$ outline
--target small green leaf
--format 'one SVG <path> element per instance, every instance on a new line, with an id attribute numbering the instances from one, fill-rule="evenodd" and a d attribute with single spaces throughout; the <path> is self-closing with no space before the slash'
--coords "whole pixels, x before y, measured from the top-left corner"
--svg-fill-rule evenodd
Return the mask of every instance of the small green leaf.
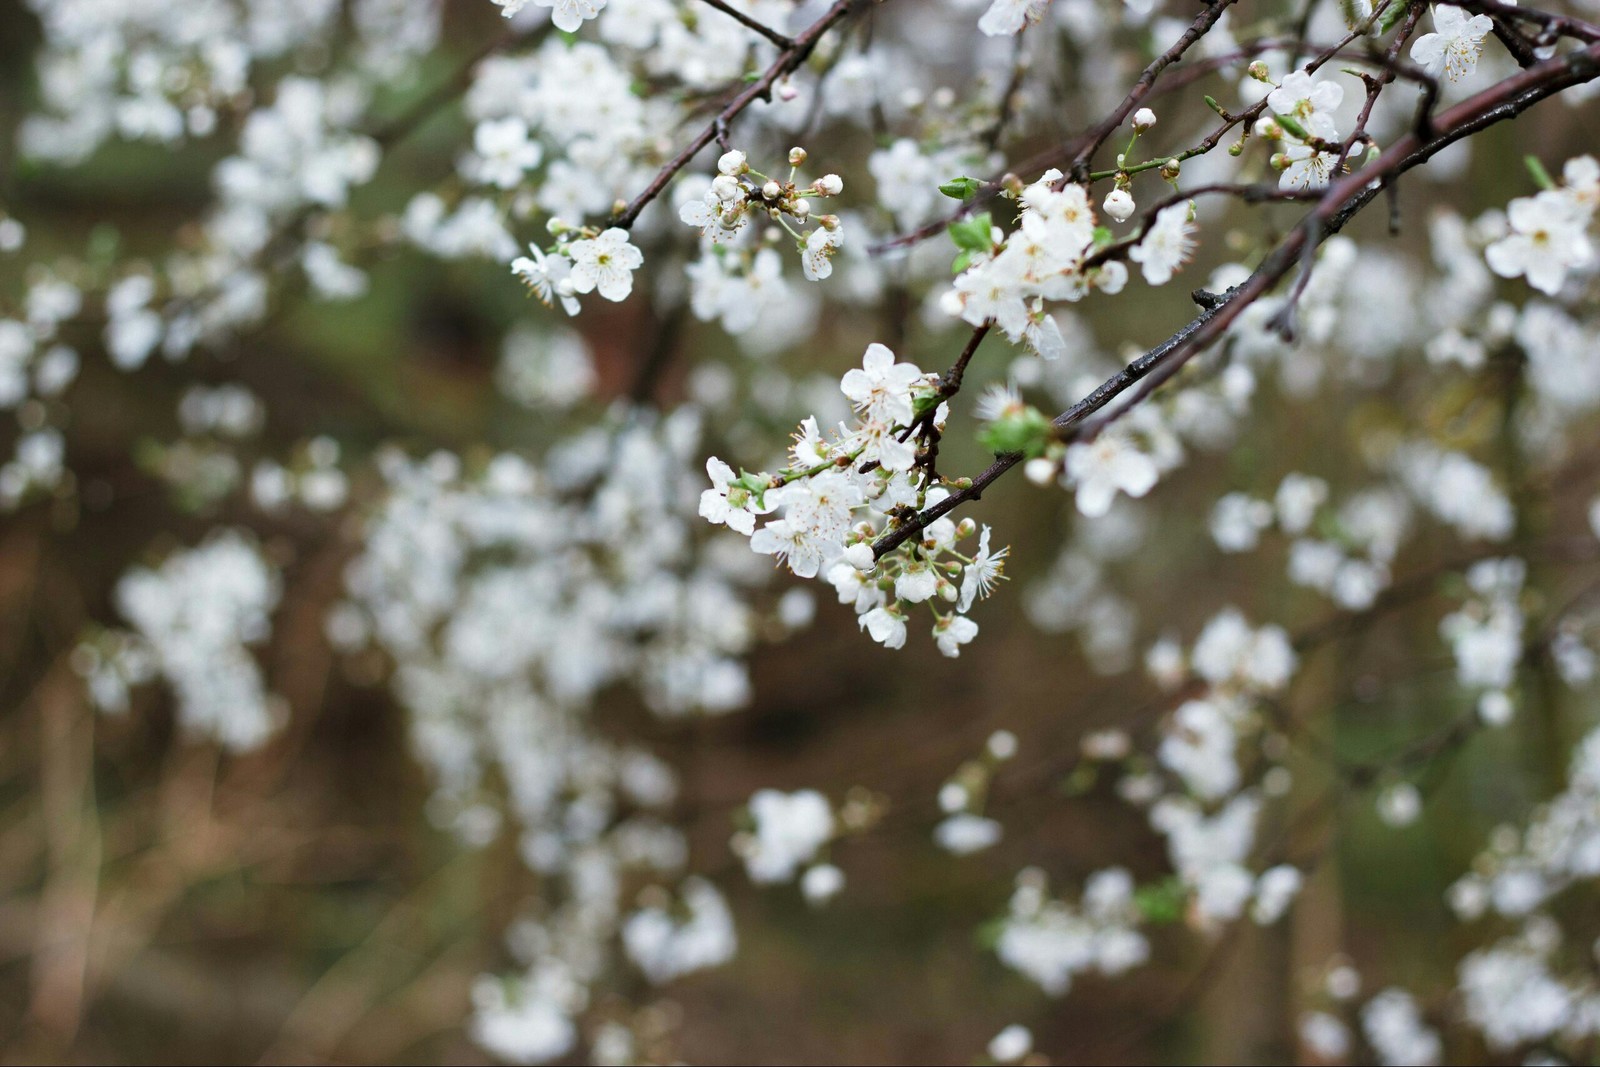
<path id="1" fill-rule="evenodd" d="M 1284 115 L 1274 115 L 1275 121 L 1286 131 L 1303 141 L 1310 141 L 1310 136 L 1302 125 L 1294 118 Z"/>
<path id="2" fill-rule="evenodd" d="M 953 223 L 949 228 L 950 237 L 958 247 L 973 252 L 988 252 L 993 248 L 992 229 L 992 218 L 986 212 L 974 217 Z"/>
<path id="3" fill-rule="evenodd" d="M 1187 892 L 1180 880 L 1174 876 L 1161 882 L 1138 887 L 1134 894 L 1134 904 L 1148 922 L 1159 924 L 1173 923 L 1181 918 Z"/>
<path id="4" fill-rule="evenodd" d="M 982 186 L 982 181 L 971 177 L 964 176 L 951 179 L 938 186 L 940 192 L 946 196 L 964 202 L 971 200 Z"/>
<path id="5" fill-rule="evenodd" d="M 1394 27 L 1407 11 L 1409 5 L 1408 0 L 1393 0 L 1385 10 L 1380 18 L 1377 29 L 1380 36 Z"/>
<path id="6" fill-rule="evenodd" d="M 962 250 L 952 263 L 951 269 L 952 275 L 957 275 L 963 272 L 971 264 L 974 254 L 971 250 Z"/>
<path id="7" fill-rule="evenodd" d="M 1031 458 L 1042 455 L 1049 444 L 1052 428 L 1050 420 L 1036 408 L 1029 406 L 1021 411 L 1005 415 L 983 428 L 979 435 L 980 442 L 997 455 L 1018 454 Z"/>
<path id="8" fill-rule="evenodd" d="M 1542 163 L 1536 156 L 1529 154 L 1524 157 L 1524 164 L 1535 183 L 1543 190 L 1551 190 L 1556 188 L 1556 183 Z"/>
<path id="9" fill-rule="evenodd" d="M 1093 230 L 1092 238 L 1094 245 L 1098 248 L 1103 248 L 1111 244 L 1114 240 L 1114 235 L 1109 228 L 1102 226 L 1098 226 Z"/>
<path id="10" fill-rule="evenodd" d="M 985 950 L 993 950 L 1005 932 L 1009 919 L 1005 916 L 997 916 L 989 919 L 979 925 L 975 932 L 975 938 L 979 947 Z"/>

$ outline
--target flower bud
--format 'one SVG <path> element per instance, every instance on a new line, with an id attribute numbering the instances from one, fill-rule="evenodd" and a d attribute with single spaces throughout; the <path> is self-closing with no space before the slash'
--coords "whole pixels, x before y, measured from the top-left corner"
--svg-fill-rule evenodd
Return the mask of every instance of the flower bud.
<path id="1" fill-rule="evenodd" d="M 1152 109 L 1147 107 L 1138 109 L 1133 118 L 1133 126 L 1136 131 L 1143 132 L 1156 126 L 1157 118 Z"/>
<path id="2" fill-rule="evenodd" d="M 730 202 L 739 198 L 741 191 L 741 186 L 735 178 L 725 173 L 712 180 L 712 191 L 718 199 L 724 202 Z"/>
<path id="3" fill-rule="evenodd" d="M 1181 169 L 1181 161 L 1176 157 L 1172 157 L 1165 162 L 1160 169 L 1160 176 L 1165 180 L 1170 182 L 1175 181 L 1179 177 Z"/>
<path id="4" fill-rule="evenodd" d="M 790 210 L 798 218 L 803 219 L 807 217 L 810 211 L 809 204 L 806 200 L 800 199 L 795 202 Z"/>
<path id="5" fill-rule="evenodd" d="M 768 200 L 773 200 L 777 199 L 781 192 L 781 188 L 775 180 L 769 180 L 762 186 L 761 193 L 763 197 Z"/>
<path id="6" fill-rule="evenodd" d="M 724 175 L 732 176 L 744 172 L 747 168 L 745 152 L 737 150 L 730 150 L 719 158 L 717 166 L 719 172 Z"/>
<path id="7" fill-rule="evenodd" d="M 1258 60 L 1250 64 L 1247 70 L 1248 75 L 1253 79 L 1262 82 L 1269 82 L 1270 77 L 1267 65 L 1263 62 Z"/>
<path id="8" fill-rule="evenodd" d="M 785 102 L 791 101 L 797 98 L 799 94 L 799 90 L 790 80 L 786 79 L 778 86 L 777 92 L 780 99 Z"/>
<path id="9" fill-rule="evenodd" d="M 836 174 L 830 173 L 818 179 L 813 184 L 814 191 L 824 196 L 836 196 L 842 193 L 843 185 L 842 178 Z"/>
<path id="10" fill-rule="evenodd" d="M 803 164 L 807 158 L 807 152 L 802 148 L 797 146 L 791 149 L 788 154 L 788 160 L 791 166 L 797 167 Z"/>
<path id="11" fill-rule="evenodd" d="M 1039 486 L 1047 486 L 1054 480 L 1056 472 L 1056 464 L 1053 460 L 1043 457 L 1038 457 L 1028 461 L 1024 467 L 1024 475 L 1032 483 Z"/>
<path id="12" fill-rule="evenodd" d="M 1103 203 L 1105 213 L 1118 222 L 1126 221 L 1136 211 L 1136 204 L 1130 193 L 1125 189 L 1117 188 L 1107 195 Z"/>
<path id="13" fill-rule="evenodd" d="M 864 573 L 872 570 L 877 563 L 871 545 L 864 542 L 859 542 L 845 549 L 843 555 L 844 560 L 857 570 Z"/>

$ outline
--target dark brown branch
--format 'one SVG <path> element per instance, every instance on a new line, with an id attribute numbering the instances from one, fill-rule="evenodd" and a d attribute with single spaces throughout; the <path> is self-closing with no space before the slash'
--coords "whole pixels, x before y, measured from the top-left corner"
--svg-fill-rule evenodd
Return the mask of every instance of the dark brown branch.
<path id="1" fill-rule="evenodd" d="M 787 50 L 795 47 L 795 40 L 771 28 L 728 4 L 723 0 L 699 0 L 703 3 L 726 15 L 765 38 L 781 49 Z"/>

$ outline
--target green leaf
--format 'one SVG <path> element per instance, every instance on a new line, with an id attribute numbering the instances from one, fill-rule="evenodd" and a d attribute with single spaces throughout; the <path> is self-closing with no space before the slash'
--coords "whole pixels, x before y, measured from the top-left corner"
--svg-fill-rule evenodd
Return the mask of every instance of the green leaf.
<path id="1" fill-rule="evenodd" d="M 1004 933 L 1009 919 L 1005 916 L 995 916 L 981 923 L 976 930 L 974 935 L 979 948 L 986 950 L 993 950 Z"/>
<path id="2" fill-rule="evenodd" d="M 1114 240 L 1114 235 L 1109 228 L 1102 226 L 1097 226 L 1093 231 L 1092 236 L 1093 242 L 1096 248 L 1103 248 L 1110 245 Z"/>
<path id="3" fill-rule="evenodd" d="M 1310 136 L 1302 125 L 1294 118 L 1284 115 L 1273 115 L 1274 120 L 1286 131 L 1303 141 L 1310 141 Z"/>
<path id="4" fill-rule="evenodd" d="M 997 455 L 1020 453 L 1029 459 L 1043 454 L 1050 441 L 1052 426 L 1049 419 L 1034 407 L 1028 406 L 1023 411 L 1006 415 L 989 424 L 979 434 L 979 441 Z"/>
<path id="5" fill-rule="evenodd" d="M 1543 190 L 1551 190 L 1556 188 L 1556 183 L 1542 163 L 1536 156 L 1529 154 L 1524 157 L 1524 164 L 1535 183 Z"/>
<path id="6" fill-rule="evenodd" d="M 949 228 L 949 234 L 957 247 L 974 252 L 989 252 L 993 247 L 991 216 L 986 212 L 979 215 L 953 223 Z"/>
<path id="7" fill-rule="evenodd" d="M 1392 29 L 1405 14 L 1409 6 L 1408 0 L 1393 0 L 1380 17 L 1377 29 L 1380 36 Z"/>
<path id="8" fill-rule="evenodd" d="M 963 272 L 970 265 L 974 255 L 973 251 L 969 250 L 964 250 L 952 261 L 951 271 L 953 275 L 957 275 Z"/>
<path id="9" fill-rule="evenodd" d="M 1138 887 L 1134 894 L 1134 903 L 1146 920 L 1160 925 L 1175 922 L 1181 918 L 1187 891 L 1177 877 L 1170 877 L 1162 882 Z"/>
<path id="10" fill-rule="evenodd" d="M 964 176 L 951 179 L 938 186 L 940 192 L 946 196 L 964 202 L 972 199 L 983 185 L 981 181 L 971 177 Z"/>

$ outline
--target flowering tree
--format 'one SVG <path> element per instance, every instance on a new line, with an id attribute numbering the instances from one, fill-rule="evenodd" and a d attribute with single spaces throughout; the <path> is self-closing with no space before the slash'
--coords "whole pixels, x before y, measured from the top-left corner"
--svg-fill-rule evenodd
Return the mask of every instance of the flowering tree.
<path id="1" fill-rule="evenodd" d="M 718 1018 L 668 1010 L 679 979 L 735 961 L 744 935 L 728 897 L 747 883 L 841 910 L 855 885 L 850 856 L 898 833 L 932 845 L 948 878 L 981 862 L 997 889 L 973 950 L 1032 983 L 1033 1021 L 1075 985 L 1177 964 L 1193 982 L 1145 1028 L 1180 1014 L 1250 927 L 1319 930 L 1270 1033 L 1274 1055 L 1416 1064 L 1512 1055 L 1579 1063 L 1600 1048 L 1600 735 L 1594 691 L 1600 515 L 1592 453 L 1600 398 L 1600 165 L 1593 154 L 1600 9 L 1502 3 L 1005 0 L 255 0 L 25 0 L 4 115 L 12 128 L 0 197 L 0 406 L 13 413 L 0 480 L 7 523 L 7 694 L 38 723 L 40 812 L 36 942 L 22 1015 L 39 1054 L 61 1054 L 183 896 L 174 888 L 133 939 L 108 936 L 140 908 L 110 887 L 121 838 L 88 827 L 116 760 L 95 737 L 161 738 L 142 722 L 177 723 L 130 833 L 138 840 L 225 775 L 285 776 L 329 711 L 364 701 L 402 729 L 431 797 L 397 816 L 449 834 L 452 855 L 514 854 L 473 985 L 434 1020 L 507 1062 L 672 1060 Z M 762 782 L 722 807 L 688 800 L 670 739 L 763 699 L 757 669 L 803 631 L 844 629 L 875 679 L 942 670 L 948 680 L 1019 669 L 1017 617 L 1079 646 L 1023 668 L 1051 677 L 1049 718 L 1001 705 L 947 765 L 887 761 L 844 782 Z M 1536 794 L 1498 808 L 1443 894 L 1417 886 L 1418 908 L 1458 922 L 1420 976 L 1325 932 L 1313 885 L 1369 811 L 1395 836 L 1449 824 L 1509 738 L 1541 748 L 1547 773 Z M 447 427 L 451 388 L 373 350 L 415 327 L 437 348 L 493 346 L 500 415 Z M 141 876 L 184 885 L 259 861 L 276 839 L 204 801 L 193 841 L 151 850 Z M 1063 860 L 1030 824 L 1116 806 L 1134 813 L 1128 855 Z M 314 996 L 347 980 L 337 965 L 296 1006 L 267 1057 L 335 1053 L 354 1020 Z M 938 1053 L 1007 1063 L 1074 1053 L 999 1015 L 990 1041 Z M 415 307 L 466 290 L 467 322 L 430 322 Z"/>

